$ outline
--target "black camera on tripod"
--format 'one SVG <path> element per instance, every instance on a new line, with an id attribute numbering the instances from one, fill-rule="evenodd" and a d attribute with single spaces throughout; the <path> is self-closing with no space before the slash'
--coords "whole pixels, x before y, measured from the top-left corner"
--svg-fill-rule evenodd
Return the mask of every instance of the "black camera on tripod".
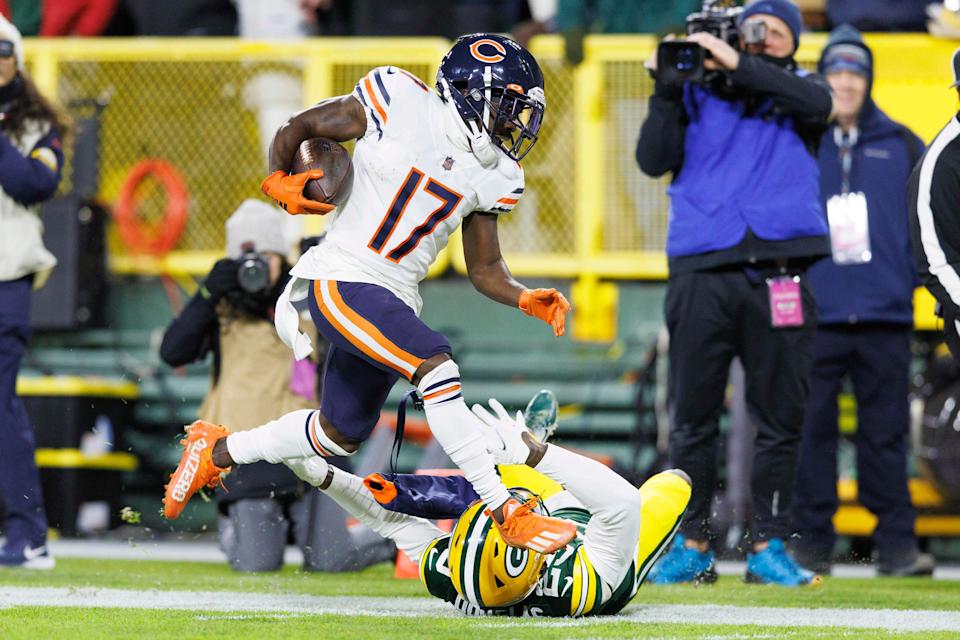
<path id="1" fill-rule="evenodd" d="M 704 0 L 701 11 L 687 16 L 686 21 L 687 36 L 699 32 L 707 32 L 724 41 L 738 51 L 742 50 L 741 43 L 748 45 L 763 43 L 766 36 L 766 25 L 761 22 L 748 22 L 738 27 L 739 17 L 743 10 L 742 6 L 737 6 L 730 0 Z M 667 85 L 680 86 L 688 82 L 705 84 L 712 82 L 717 76 L 726 72 L 705 69 L 704 62 L 711 57 L 710 53 L 696 43 L 681 40 L 660 42 L 657 51 L 657 79 Z"/>

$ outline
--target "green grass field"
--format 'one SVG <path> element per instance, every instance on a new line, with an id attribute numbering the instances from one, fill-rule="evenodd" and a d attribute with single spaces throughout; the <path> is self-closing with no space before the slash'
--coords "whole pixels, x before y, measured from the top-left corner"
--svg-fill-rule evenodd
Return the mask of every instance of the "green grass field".
<path id="1" fill-rule="evenodd" d="M 394 580 L 391 567 L 383 565 L 353 574 L 308 574 L 288 568 L 276 574 L 245 575 L 232 572 L 225 564 L 60 559 L 54 572 L 0 571 L 0 638 L 255 638 L 470 638 L 493 633 L 499 638 L 604 638 L 623 637 L 676 638 L 701 637 L 724 638 L 891 638 L 895 637 L 960 638 L 960 631 L 907 631 L 896 620 L 955 616 L 960 607 L 960 583 L 917 579 L 829 579 L 818 588 L 790 589 L 747 585 L 730 576 L 711 586 L 643 587 L 632 605 L 619 617 L 576 620 L 463 618 L 449 605 L 427 597 L 417 580 Z M 771 615 L 770 624 L 741 623 L 717 617 L 730 614 L 732 605 L 734 615 Z M 851 619 L 894 619 L 891 629 L 869 629 Z M 662 618 L 675 610 L 677 622 Z M 794 627 L 790 616 L 799 616 Z M 652 611 L 653 620 L 643 620 Z"/>

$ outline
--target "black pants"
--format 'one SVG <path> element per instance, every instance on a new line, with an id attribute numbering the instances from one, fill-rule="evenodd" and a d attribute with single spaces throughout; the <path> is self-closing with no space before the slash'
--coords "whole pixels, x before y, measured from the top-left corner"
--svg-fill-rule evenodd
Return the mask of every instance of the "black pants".
<path id="1" fill-rule="evenodd" d="M 790 531 L 789 516 L 811 357 L 812 338 L 815 330 L 814 299 L 805 280 L 801 282 L 804 320 L 803 328 L 772 329 L 767 286 L 761 278 L 749 278 L 744 271 L 732 270 L 671 275 L 664 307 L 670 336 L 670 392 L 673 417 L 670 441 L 671 464 L 686 471 L 693 479 L 693 493 L 681 532 L 692 539 L 707 540 L 710 505 L 716 486 L 719 421 L 731 359 L 738 354 L 744 366 L 747 408 L 757 428 L 751 485 L 753 497 L 752 533 L 757 540 L 786 537 Z"/>
<path id="2" fill-rule="evenodd" d="M 909 418 L 908 396 L 911 326 L 867 325 L 854 327 L 821 327 L 814 339 L 814 362 L 798 472 L 798 483 L 794 505 L 794 522 L 800 536 L 799 544 L 812 552 L 830 554 L 836 538 L 831 520 L 837 508 L 838 396 L 844 377 L 849 375 L 858 406 L 858 426 L 855 437 L 857 457 L 858 500 L 879 518 L 873 537 L 880 553 L 896 555 L 916 549 L 915 514 L 907 488 L 907 462 Z"/>

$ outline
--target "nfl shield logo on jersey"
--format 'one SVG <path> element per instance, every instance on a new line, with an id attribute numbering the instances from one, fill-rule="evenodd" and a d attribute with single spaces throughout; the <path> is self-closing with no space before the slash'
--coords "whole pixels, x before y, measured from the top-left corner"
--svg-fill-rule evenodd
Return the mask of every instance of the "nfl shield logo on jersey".
<path id="1" fill-rule="evenodd" d="M 447 171 L 451 170 L 454 163 L 454 159 L 450 156 L 447 156 L 442 164 L 442 168 Z"/>

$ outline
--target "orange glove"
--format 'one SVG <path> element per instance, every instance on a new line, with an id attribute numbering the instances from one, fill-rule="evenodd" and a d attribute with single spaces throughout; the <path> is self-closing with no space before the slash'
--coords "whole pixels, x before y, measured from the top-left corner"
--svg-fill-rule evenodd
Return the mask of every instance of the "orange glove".
<path id="1" fill-rule="evenodd" d="M 571 306 L 563 294 L 555 289 L 540 288 L 538 289 L 528 289 L 522 292 L 519 299 L 519 308 L 526 314 L 541 319 L 552 326 L 555 336 L 562 336 L 565 332 L 565 317 Z"/>
<path id="2" fill-rule="evenodd" d="M 320 169 L 315 169 L 291 175 L 279 170 L 269 175 L 261 184 L 261 190 L 276 201 L 285 210 L 291 214 L 310 214 L 323 215 L 333 210 L 334 205 L 319 202 L 306 198 L 302 193 L 305 183 L 309 180 L 323 178 L 324 172 Z"/>

